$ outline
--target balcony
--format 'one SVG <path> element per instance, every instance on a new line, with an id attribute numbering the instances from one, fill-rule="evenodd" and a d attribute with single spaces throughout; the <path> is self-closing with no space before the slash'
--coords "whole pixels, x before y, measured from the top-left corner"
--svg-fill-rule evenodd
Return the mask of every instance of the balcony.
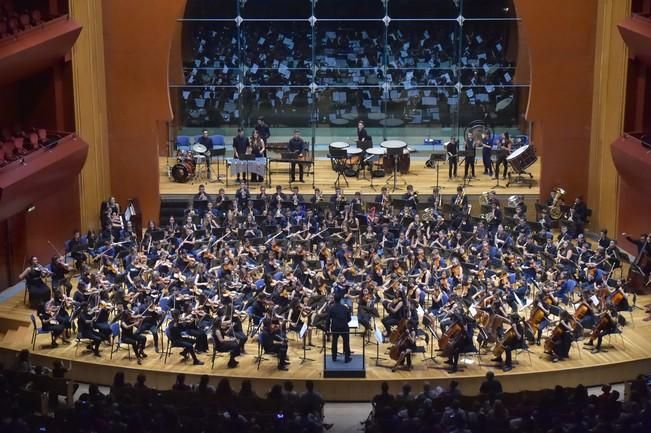
<path id="1" fill-rule="evenodd" d="M 88 144 L 79 137 L 71 133 L 48 133 L 49 136 L 56 136 L 57 138 L 54 142 L 0 168 L 0 221 L 26 210 L 31 206 L 63 186 L 71 183 L 77 178 L 85 162 L 88 151 Z"/>
<path id="2" fill-rule="evenodd" d="M 649 192 L 651 188 L 651 142 L 650 144 L 651 134 L 647 133 L 627 133 L 611 144 L 611 152 L 615 166 L 619 174 L 627 185 L 639 192 Z"/>
<path id="3" fill-rule="evenodd" d="M 66 15 L 57 18 L 17 34 L 0 40 L 0 85 L 13 82 L 46 68 L 63 58 L 71 49 L 81 31 L 82 27 Z"/>
<path id="4" fill-rule="evenodd" d="M 635 57 L 646 64 L 651 65 L 651 15 L 647 14 L 636 14 L 626 19 L 618 25 L 619 30 L 622 37 L 629 49 L 632 57 Z"/>

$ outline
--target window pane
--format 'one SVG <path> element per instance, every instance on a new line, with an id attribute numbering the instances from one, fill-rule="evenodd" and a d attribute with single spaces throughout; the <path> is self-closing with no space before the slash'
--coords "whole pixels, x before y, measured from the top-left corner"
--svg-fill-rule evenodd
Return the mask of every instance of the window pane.
<path id="1" fill-rule="evenodd" d="M 238 0 L 187 0 L 187 3 L 184 17 L 187 19 L 233 19 L 238 15 L 237 10 L 237 4 Z"/>
<path id="2" fill-rule="evenodd" d="M 245 84 L 274 85 L 297 85 L 308 86 L 312 81 L 312 58 L 311 27 L 308 22 L 244 22 L 241 26 L 243 38 L 243 63 L 247 69 Z"/>
<path id="3" fill-rule="evenodd" d="M 441 0 L 437 1 L 431 0 L 389 0 L 388 7 L 390 19 L 413 18 L 417 19 L 438 18 L 457 18 L 460 14 L 460 0 Z"/>
<path id="4" fill-rule="evenodd" d="M 354 24 L 347 22 L 319 22 L 316 26 L 315 34 L 316 40 L 316 52 L 315 59 L 318 70 L 316 77 L 318 85 L 346 84 L 367 85 L 374 85 L 383 79 L 381 69 L 384 64 L 384 37 L 385 31 L 383 22 L 366 22 Z"/>
<path id="5" fill-rule="evenodd" d="M 262 87 L 247 87 L 243 93 L 242 104 L 246 117 L 244 124 L 252 125 L 259 116 L 263 116 L 268 124 L 274 127 L 303 128 L 311 125 L 311 119 L 313 98 L 308 87 L 301 86 L 273 87 Z"/>
<path id="6" fill-rule="evenodd" d="M 302 18 L 306 19 L 312 15 L 312 5 L 310 0 L 247 0 L 244 6 L 241 10 L 241 15 L 243 18 L 270 19 L 297 18 Z"/>
<path id="7" fill-rule="evenodd" d="M 184 71 L 185 83 L 193 86 L 204 85 L 234 85 L 239 82 L 240 70 L 240 58 L 238 48 L 238 30 L 235 23 L 213 22 L 185 22 L 183 27 L 184 45 L 185 49 L 184 56 Z"/>
<path id="8" fill-rule="evenodd" d="M 236 87 L 226 87 L 216 86 L 209 88 L 186 86 L 182 87 L 175 87 L 171 90 L 176 94 L 177 108 L 177 123 L 185 127 L 233 127 L 238 125 L 240 116 L 239 105 L 239 93 Z"/>
<path id="9" fill-rule="evenodd" d="M 386 15 L 386 10 L 382 0 L 318 0 L 315 5 L 314 14 L 318 19 L 336 19 L 381 18 Z"/>

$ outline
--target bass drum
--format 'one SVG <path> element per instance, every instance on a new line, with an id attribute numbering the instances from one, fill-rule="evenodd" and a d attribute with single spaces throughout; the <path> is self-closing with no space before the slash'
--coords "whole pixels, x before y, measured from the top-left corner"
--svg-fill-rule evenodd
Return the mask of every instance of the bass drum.
<path id="1" fill-rule="evenodd" d="M 194 175 L 194 164 L 190 161 L 184 161 L 173 166 L 171 172 L 172 177 L 175 181 L 180 183 L 184 183 L 191 179 Z"/>

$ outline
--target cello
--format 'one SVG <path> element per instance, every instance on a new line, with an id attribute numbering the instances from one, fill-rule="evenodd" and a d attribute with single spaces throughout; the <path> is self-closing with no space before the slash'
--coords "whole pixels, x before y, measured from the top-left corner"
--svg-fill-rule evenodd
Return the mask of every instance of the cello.
<path id="1" fill-rule="evenodd" d="M 439 338 L 438 343 L 439 348 L 443 353 L 443 355 L 448 357 L 452 355 L 455 349 L 463 340 L 465 333 L 464 327 L 462 325 L 458 320 L 457 322 L 450 326 L 443 335 Z"/>

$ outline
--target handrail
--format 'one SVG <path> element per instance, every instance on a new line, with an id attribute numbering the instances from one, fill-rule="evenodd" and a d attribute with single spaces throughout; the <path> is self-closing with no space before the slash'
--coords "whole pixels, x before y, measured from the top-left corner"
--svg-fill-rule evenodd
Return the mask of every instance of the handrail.
<path id="1" fill-rule="evenodd" d="M 7 45 L 12 42 L 14 42 L 36 31 L 41 31 L 52 23 L 68 20 L 70 19 L 70 15 L 66 14 L 47 21 L 45 21 L 41 24 L 33 27 L 27 30 L 20 31 L 19 33 L 13 34 L 0 39 L 0 46 Z"/>
<path id="2" fill-rule="evenodd" d="M 628 133 L 624 133 L 624 137 L 637 141 L 640 144 L 648 148 L 651 148 L 651 132 L 632 132 Z M 646 137 L 646 140 L 643 140 L 643 137 Z"/>

